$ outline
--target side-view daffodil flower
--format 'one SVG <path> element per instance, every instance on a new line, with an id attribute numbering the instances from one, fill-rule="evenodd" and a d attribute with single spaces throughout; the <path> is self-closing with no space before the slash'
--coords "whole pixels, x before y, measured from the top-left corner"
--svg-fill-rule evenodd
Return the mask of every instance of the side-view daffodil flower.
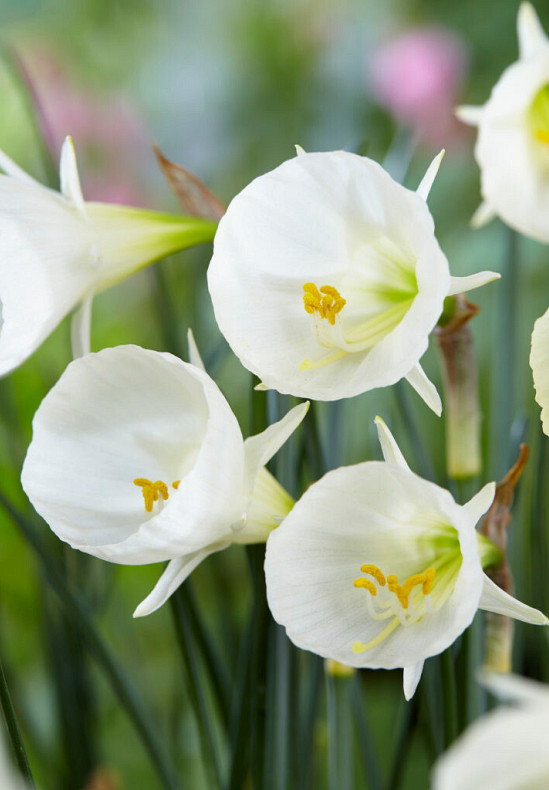
<path id="1" fill-rule="evenodd" d="M 263 432 L 244 441 L 237 420 L 216 384 L 198 365 L 188 364 L 173 356 L 132 346 L 107 349 L 73 361 L 40 405 L 33 422 L 33 436 L 22 471 L 23 488 L 37 511 L 61 539 L 75 548 L 108 561 L 129 565 L 171 560 L 153 591 L 137 608 L 135 616 L 146 615 L 159 607 L 205 557 L 234 543 L 262 543 L 292 507 L 293 500 L 264 467 L 303 419 L 309 404 L 301 404 Z"/>
<path id="2" fill-rule="evenodd" d="M 304 153 L 300 148 L 298 156 L 255 180 L 233 199 L 216 232 L 213 257 L 208 272 L 208 282 L 218 325 L 241 362 L 261 378 L 264 385 L 284 393 L 324 400 L 344 398 L 406 378 L 436 413 L 441 411 L 440 399 L 433 384 L 427 378 L 418 362 L 428 346 L 428 336 L 441 315 L 445 296 L 472 289 L 500 276 L 490 271 L 466 277 L 450 277 L 448 263 L 435 238 L 433 220 L 425 202 L 443 154 L 432 162 L 416 193 L 397 184 L 380 165 L 370 159 L 346 152 Z"/>
<path id="3" fill-rule="evenodd" d="M 368 462 L 331 471 L 311 486 L 268 540 L 265 566 L 269 607 L 276 621 L 285 626 L 289 638 L 299 647 L 355 667 L 404 668 L 404 693 L 408 700 L 416 690 L 425 659 L 443 651 L 467 628 L 479 608 L 538 624 L 549 624 L 549 620 L 540 612 L 515 600 L 494 584 L 482 570 L 500 557 L 497 548 L 475 530 L 475 525 L 489 507 L 495 494 L 495 483 L 489 483 L 465 505 L 458 505 L 447 491 L 411 472 L 386 425 L 377 417 L 376 422 L 385 462 Z"/>
<path id="4" fill-rule="evenodd" d="M 74 356 L 89 352 L 89 330 L 91 301 L 94 294 L 113 285 L 149 263 L 174 252 L 213 239 L 217 223 L 197 218 L 171 215 L 117 205 L 83 201 L 72 140 L 67 138 L 62 149 L 60 167 L 61 193 L 54 191 L 37 182 L 0 151 L 0 167 L 7 175 L 0 175 L 0 376 L 10 372 L 29 357 L 67 314 L 76 309 L 73 331 Z"/>
<path id="5" fill-rule="evenodd" d="M 533 377 L 536 394 L 536 400 L 541 407 L 541 415 L 542 427 L 545 434 L 549 436 L 549 308 L 541 317 L 536 320 L 532 334 L 531 341 L 530 364 L 533 373 Z"/>
<path id="6" fill-rule="evenodd" d="M 471 725 L 466 731 L 436 763 L 433 773 L 432 790 L 461 790 L 465 788 L 493 788 L 499 790 L 542 790 L 549 787 L 549 750 L 547 746 L 547 734 L 549 730 L 549 688 L 543 684 L 511 675 L 486 674 L 482 683 L 493 693 L 513 705 L 492 711 Z"/>
<path id="7" fill-rule="evenodd" d="M 496 84 L 487 103 L 480 107 L 462 106 L 455 111 L 462 121 L 478 127 L 475 156 L 481 172 L 481 191 L 483 202 L 473 218 L 473 225 L 480 226 L 497 215 L 511 227 L 526 235 L 545 243 L 549 242 L 549 226 L 547 219 L 549 212 L 549 41 L 531 4 L 523 1 L 519 9 L 517 22 L 519 49 L 519 59 L 505 70 Z"/>

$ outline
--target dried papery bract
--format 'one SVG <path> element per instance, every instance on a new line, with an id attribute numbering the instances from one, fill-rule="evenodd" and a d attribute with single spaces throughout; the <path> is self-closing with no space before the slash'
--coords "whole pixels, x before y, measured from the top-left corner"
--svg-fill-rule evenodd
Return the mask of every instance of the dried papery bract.
<path id="1" fill-rule="evenodd" d="M 407 379 L 436 414 L 442 410 L 438 394 L 418 362 L 428 346 L 429 335 L 439 319 L 446 295 L 468 290 L 499 276 L 489 271 L 463 278 L 450 277 L 447 261 L 435 239 L 433 221 L 425 202 L 443 154 L 434 159 L 416 193 L 402 187 L 372 160 L 343 151 L 307 153 L 300 151 L 298 156 L 252 182 L 231 202 L 214 239 L 214 253 L 208 272 L 208 282 L 218 326 L 243 364 L 260 378 L 265 386 L 284 393 L 331 401 Z"/>
<path id="2" fill-rule="evenodd" d="M 117 283 L 144 266 L 166 255 L 212 239 L 217 223 L 204 219 L 171 215 L 113 204 L 88 202 L 83 200 L 72 141 L 68 137 L 62 149 L 60 169 L 61 193 L 46 188 L 23 171 L 1 151 L 0 166 L 6 173 L 0 179 L 0 375 L 10 372 L 31 355 L 67 314 L 76 309 L 72 337 L 76 356 L 89 351 L 89 329 L 91 302 L 94 294 Z"/>
<path id="3" fill-rule="evenodd" d="M 477 368 L 474 354 L 472 334 L 468 322 L 480 311 L 479 307 L 469 302 L 462 293 L 448 299 L 451 316 L 436 327 L 437 344 L 441 353 L 444 387 L 443 397 L 446 444 L 447 473 L 452 478 L 461 478 L 472 477 L 480 473 L 482 467 L 480 427 L 481 417 L 478 394 Z"/>
<path id="4" fill-rule="evenodd" d="M 517 23 L 519 46 L 519 59 L 505 70 L 494 87 L 488 101 L 481 107 L 462 106 L 457 109 L 457 115 L 464 122 L 478 127 L 475 157 L 480 168 L 482 203 L 472 220 L 473 225 L 480 226 L 496 215 L 517 231 L 545 243 L 549 243 L 549 225 L 546 220 L 549 213 L 549 42 L 530 3 L 524 1 L 519 8 Z"/>
<path id="5" fill-rule="evenodd" d="M 185 215 L 199 217 L 218 222 L 225 213 L 226 208 L 204 184 L 193 174 L 181 166 L 170 161 L 160 150 L 158 146 L 154 145 L 153 149 L 161 170 L 172 191 L 178 199 Z"/>
<path id="6" fill-rule="evenodd" d="M 426 658 L 444 651 L 468 627 L 478 609 L 502 613 L 535 624 L 549 624 L 549 620 L 540 612 L 515 600 L 490 580 L 482 570 L 499 559 L 499 550 L 474 528 L 493 501 L 495 485 L 490 483 L 464 505 L 458 505 L 448 491 L 417 476 L 409 469 L 395 441 L 382 420 L 376 421 L 385 462 L 369 462 L 334 470 L 312 485 L 294 506 L 279 528 L 269 535 L 265 565 L 268 602 L 275 620 L 285 626 L 289 638 L 298 646 L 353 667 L 404 668 L 404 693 L 408 700 L 414 693 Z"/>
<path id="7" fill-rule="evenodd" d="M 72 363 L 41 404 L 33 421 L 33 437 L 22 471 L 22 485 L 35 508 L 60 538 L 77 549 L 103 559 L 123 564 L 142 564 L 171 560 L 151 595 L 136 609 L 136 615 L 148 614 L 160 606 L 205 557 L 234 543 L 261 543 L 291 508 L 293 500 L 265 468 L 266 463 L 301 422 L 309 404 L 301 404 L 263 432 L 244 441 L 235 416 L 213 380 L 198 366 L 185 363 L 174 356 L 124 345 L 88 355 Z"/>

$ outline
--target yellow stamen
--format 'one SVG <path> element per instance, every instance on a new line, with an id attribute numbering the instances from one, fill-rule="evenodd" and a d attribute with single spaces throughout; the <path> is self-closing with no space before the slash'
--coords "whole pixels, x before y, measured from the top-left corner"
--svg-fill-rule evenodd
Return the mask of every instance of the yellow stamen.
<path id="1" fill-rule="evenodd" d="M 364 588 L 368 590 L 373 596 L 377 596 L 377 591 L 375 586 L 373 582 L 367 579 L 361 577 L 354 581 L 354 586 L 358 588 Z"/>
<path id="2" fill-rule="evenodd" d="M 169 494 L 168 487 L 163 481 L 159 480 L 153 482 L 144 478 L 137 478 L 133 481 L 135 485 L 142 487 L 142 492 L 146 511 L 150 513 L 153 509 L 154 502 L 158 501 L 161 496 L 165 502 L 168 498 Z M 178 487 L 174 484 L 171 484 L 176 488 Z M 176 481 L 178 485 L 180 481 Z"/>
<path id="3" fill-rule="evenodd" d="M 177 490 L 179 486 L 181 481 L 179 480 L 172 482 L 172 487 Z"/>
<path id="4" fill-rule="evenodd" d="M 380 586 L 384 586 L 386 582 L 385 576 L 377 566 L 369 564 L 365 564 L 360 567 L 362 572 L 374 577 Z"/>
<path id="5" fill-rule="evenodd" d="M 365 644 L 359 641 L 353 642 L 352 649 L 353 653 L 359 654 L 371 649 L 379 644 L 386 639 L 399 624 L 399 618 L 395 617 L 377 636 Z"/>
<path id="6" fill-rule="evenodd" d="M 346 304 L 346 300 L 341 296 L 335 287 L 328 285 L 322 285 L 319 290 L 314 283 L 310 282 L 303 285 L 303 289 L 304 293 L 303 297 L 304 307 L 308 314 L 318 313 L 321 319 L 327 319 L 331 325 L 334 325 L 336 316 Z"/>

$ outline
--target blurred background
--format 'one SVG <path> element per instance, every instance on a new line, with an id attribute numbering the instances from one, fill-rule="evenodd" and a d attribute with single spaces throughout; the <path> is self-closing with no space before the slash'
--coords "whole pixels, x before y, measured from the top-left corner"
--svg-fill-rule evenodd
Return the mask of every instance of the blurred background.
<path id="1" fill-rule="evenodd" d="M 178 206 L 159 170 L 150 145 L 155 141 L 166 156 L 195 173 L 225 204 L 252 179 L 293 156 L 296 142 L 309 151 L 344 148 L 382 160 L 395 177 L 414 190 L 431 160 L 443 146 L 447 151 L 429 200 L 441 246 L 455 275 L 504 268 L 510 234 L 497 220 L 483 230 L 471 231 L 468 220 L 480 202 L 478 170 L 473 158 L 474 132 L 454 120 L 455 104 L 483 104 L 503 69 L 517 58 L 516 2 L 377 0 L 190 0 L 0 0 L 0 148 L 37 178 L 52 185 L 63 137 L 74 137 L 85 198 L 178 212 Z M 15 525 L 2 514 L 0 521 L 0 651 L 38 785 L 46 790 L 156 788 L 158 782 L 147 755 L 107 682 L 52 595 L 41 568 Z M 187 787 L 206 787 L 196 731 L 167 608 L 136 622 L 130 615 L 158 578 L 161 567 L 115 567 L 64 548 L 41 526 L 70 583 L 89 601 L 98 627 L 138 690 Z M 514 350 L 504 345 L 497 308 L 499 282 L 471 295 L 483 310 L 473 324 L 480 378 L 485 466 L 480 482 L 502 476 L 513 458 L 490 441 L 490 414 L 497 400 L 497 365 L 511 354 L 515 359 L 512 446 L 526 436 L 535 452 L 517 503 L 513 534 L 517 595 L 548 612 L 549 594 L 543 583 L 548 555 L 534 551 L 534 570 L 524 573 L 522 561 L 546 526 L 542 475 L 546 458 L 528 364 L 529 340 L 534 320 L 548 308 L 547 249 L 522 238 L 517 241 L 519 259 Z M 226 348 L 214 323 L 204 277 L 211 250 L 206 245 L 167 260 L 100 295 L 94 302 L 92 349 L 129 342 L 186 355 L 185 334 L 191 325 L 207 363 L 248 433 L 249 375 Z M 18 481 L 36 407 L 70 360 L 69 331 L 66 321 L 25 365 L 0 383 L 0 471 L 6 490 L 22 511 L 30 512 Z M 211 558 L 192 575 L 200 606 L 229 667 L 237 672 L 238 640 L 251 600 L 243 553 L 236 549 Z M 338 447 L 326 460 L 327 467 L 378 457 L 371 418 L 379 411 L 393 426 L 413 465 L 416 449 L 397 397 L 387 390 L 343 403 L 336 419 L 323 422 L 325 446 Z M 383 761 L 384 746 L 393 738 L 395 716 L 402 716 L 400 673 L 362 673 L 375 725 L 373 738 Z M 417 727 L 403 770 L 401 787 L 425 787 L 431 758 L 425 731 Z M 436 419 L 412 393 L 409 402 L 435 465 L 444 469 L 443 434 Z M 524 635 L 519 625 L 520 670 L 549 680 L 542 635 Z M 439 388 L 441 377 L 434 347 L 424 365 Z M 549 29 L 549 2 L 535 2 L 542 23 Z M 320 726 L 314 736 L 321 749 L 325 733 Z M 358 776 L 356 787 L 369 787 L 368 778 Z M 338 425 L 337 443 L 326 432 Z"/>

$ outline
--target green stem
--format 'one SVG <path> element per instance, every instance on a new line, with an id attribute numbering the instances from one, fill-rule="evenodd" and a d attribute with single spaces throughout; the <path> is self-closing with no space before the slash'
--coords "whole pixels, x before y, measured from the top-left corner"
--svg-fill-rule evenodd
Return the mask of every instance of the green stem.
<path id="1" fill-rule="evenodd" d="M 448 748 L 457 736 L 457 696 L 453 657 L 451 646 L 442 653 L 440 658 L 441 662 L 442 681 L 444 700 L 443 710 L 444 724 L 444 737 L 445 747 Z"/>
<path id="2" fill-rule="evenodd" d="M 337 790 L 354 787 L 354 770 L 351 731 L 351 716 L 350 718 L 352 677 L 337 677 L 327 671 L 326 677 L 328 738 L 328 790 Z"/>
<path id="3" fill-rule="evenodd" d="M 13 706 L 1 660 L 0 661 L 0 702 L 7 727 L 9 737 L 13 750 L 18 768 L 30 787 L 34 788 L 35 786 L 31 770 Z"/>
<path id="4" fill-rule="evenodd" d="M 397 731 L 396 742 L 392 764 L 392 768 L 388 784 L 388 790 L 398 790 L 401 782 L 406 760 L 407 753 L 411 743 L 411 737 L 417 722 L 418 714 L 418 695 L 416 694 L 410 702 L 404 704 L 400 720 Z"/>
<path id="5" fill-rule="evenodd" d="M 351 705 L 355 726 L 356 739 L 359 745 L 359 753 L 363 762 L 365 774 L 368 780 L 368 787 L 372 790 L 383 790 L 383 785 L 374 744 L 373 734 L 367 714 L 367 706 L 364 695 L 364 691 L 360 673 L 356 672 L 353 681 L 353 687 L 351 691 Z"/>
<path id="6" fill-rule="evenodd" d="M 206 699 L 203 692 L 202 681 L 197 660 L 193 647 L 193 633 L 187 613 L 184 590 L 180 587 L 170 596 L 170 601 L 176 634 L 181 656 L 186 672 L 188 681 L 187 689 L 195 714 L 202 748 L 204 768 L 209 778 L 209 788 L 223 787 L 221 768 L 214 730 Z"/>
<path id="7" fill-rule="evenodd" d="M 114 691 L 134 726 L 157 772 L 163 787 L 167 790 L 179 790 L 180 785 L 157 737 L 157 726 L 152 724 L 140 699 L 118 663 L 105 644 L 91 618 L 87 606 L 74 594 L 37 536 L 33 527 L 28 519 L 14 507 L 1 491 L 0 494 L 0 505 L 10 517 L 23 535 L 39 559 L 46 579 L 58 597 L 73 625 L 81 634 L 87 644 L 90 651 L 107 676 Z"/>

